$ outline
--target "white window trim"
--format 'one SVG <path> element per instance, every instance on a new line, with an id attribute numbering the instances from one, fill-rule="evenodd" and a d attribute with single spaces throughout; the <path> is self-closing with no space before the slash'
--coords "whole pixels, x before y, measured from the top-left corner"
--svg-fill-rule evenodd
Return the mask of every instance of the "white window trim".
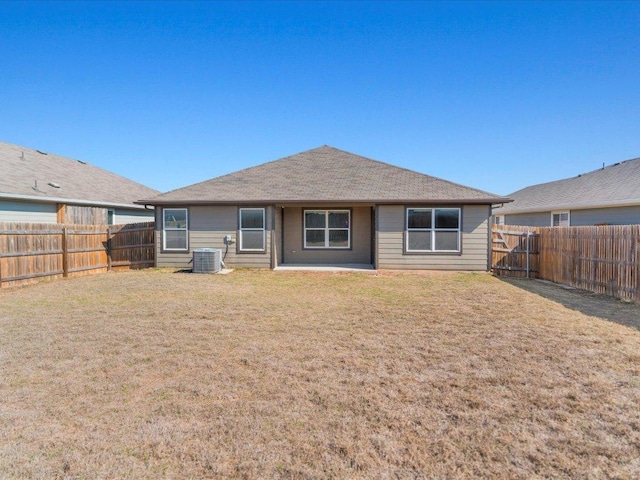
<path id="1" fill-rule="evenodd" d="M 505 216 L 503 215 L 494 215 L 494 225 L 504 225 L 505 223 Z"/>
<path id="2" fill-rule="evenodd" d="M 349 250 L 351 247 L 351 210 L 347 209 L 303 209 L 303 245 L 305 249 L 321 249 L 344 250 Z M 324 230 L 325 234 L 325 246 L 307 246 L 307 236 L 306 234 L 307 230 Z M 347 246 L 329 246 L 329 232 L 332 230 L 347 230 Z M 306 212 L 317 213 L 323 213 L 325 216 L 325 228 L 315 228 L 313 227 L 307 228 L 306 223 Z M 329 227 L 329 213 L 348 213 L 348 228 L 340 227 Z"/>
<path id="3" fill-rule="evenodd" d="M 555 211 L 551 211 L 550 220 L 550 226 L 554 227 L 553 219 L 554 221 L 554 215 L 566 214 L 567 216 L 567 226 L 571 226 L 571 215 L 569 210 L 559 210 Z"/>
<path id="4" fill-rule="evenodd" d="M 451 207 L 407 207 L 405 214 L 405 251 L 408 253 L 461 253 L 461 208 Z M 458 229 L 442 228 L 435 228 L 435 214 L 436 210 L 458 210 Z M 417 250 L 409 248 L 409 232 L 431 232 L 431 241 L 432 249 L 428 250 Z M 458 249 L 454 250 L 435 250 L 436 240 L 436 232 L 457 232 L 457 239 Z M 431 222 L 432 228 L 409 228 L 409 211 L 425 211 L 430 209 L 431 213 Z"/>
<path id="5" fill-rule="evenodd" d="M 163 234 L 163 251 L 189 251 L 189 231 L 188 226 L 189 222 L 188 209 L 186 208 L 162 208 Z M 169 210 L 181 210 L 185 212 L 185 228 L 167 228 L 165 225 L 165 212 Z M 166 243 L 166 231 L 184 231 L 186 236 L 186 248 L 167 248 Z"/>
<path id="6" fill-rule="evenodd" d="M 263 207 L 248 207 L 246 208 L 240 208 L 239 210 L 238 225 L 240 234 L 239 235 L 239 252 L 266 252 L 266 209 Z M 242 228 L 242 212 L 246 210 L 261 210 L 262 214 L 263 228 Z M 258 249 L 243 248 L 243 231 L 262 231 L 262 248 Z"/>

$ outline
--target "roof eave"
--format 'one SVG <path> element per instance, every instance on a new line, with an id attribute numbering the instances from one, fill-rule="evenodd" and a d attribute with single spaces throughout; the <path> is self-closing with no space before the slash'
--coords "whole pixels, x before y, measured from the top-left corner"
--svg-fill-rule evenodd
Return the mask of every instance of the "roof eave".
<path id="1" fill-rule="evenodd" d="M 565 210 L 582 210 L 608 208 L 627 207 L 640 206 L 640 198 L 635 199 L 628 199 L 623 201 L 619 200 L 604 202 L 584 204 L 569 204 L 549 205 L 532 208 L 512 209 L 496 212 L 498 215 L 510 215 L 536 213 L 545 212 Z"/>
<path id="2" fill-rule="evenodd" d="M 279 199 L 225 200 L 202 199 L 180 200 L 168 200 L 153 199 L 139 200 L 133 203 L 141 205 L 168 206 L 240 205 L 275 204 L 279 205 L 298 204 L 343 204 L 356 205 L 360 204 L 365 205 L 377 204 L 386 205 L 421 204 L 430 203 L 458 205 L 497 205 L 511 202 L 514 200 L 504 197 L 494 197 L 492 198 L 468 199 L 446 199 L 438 198 L 428 199 L 424 198 L 412 199 L 314 199 Z"/>

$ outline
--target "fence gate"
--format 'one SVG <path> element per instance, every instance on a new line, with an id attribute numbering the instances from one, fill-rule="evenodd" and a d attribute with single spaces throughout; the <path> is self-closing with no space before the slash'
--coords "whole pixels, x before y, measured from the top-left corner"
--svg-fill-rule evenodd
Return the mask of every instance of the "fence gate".
<path id="1" fill-rule="evenodd" d="M 491 264 L 493 273 L 497 275 L 526 278 L 538 278 L 540 249 L 539 244 L 539 233 L 535 227 L 526 227 L 494 225 L 492 229 L 492 241 Z"/>

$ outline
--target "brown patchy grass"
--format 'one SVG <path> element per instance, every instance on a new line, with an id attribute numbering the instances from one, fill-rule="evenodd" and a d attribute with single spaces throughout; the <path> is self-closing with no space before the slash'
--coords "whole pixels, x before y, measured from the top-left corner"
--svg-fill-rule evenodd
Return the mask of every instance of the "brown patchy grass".
<path id="1" fill-rule="evenodd" d="M 571 478 L 639 478 L 640 470 L 640 331 L 588 315 L 484 274 L 402 274 L 366 275 L 238 271 L 226 276 L 194 275 L 151 270 L 103 275 L 0 291 L 0 478 Z M 627 314 L 640 313 L 638 305 L 617 305 Z"/>

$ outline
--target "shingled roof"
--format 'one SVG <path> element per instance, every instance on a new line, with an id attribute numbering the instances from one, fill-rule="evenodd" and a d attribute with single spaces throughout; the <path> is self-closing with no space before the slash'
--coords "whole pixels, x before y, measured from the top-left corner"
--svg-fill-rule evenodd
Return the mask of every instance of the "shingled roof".
<path id="1" fill-rule="evenodd" d="M 154 198 L 148 198 L 139 202 L 154 205 L 238 204 L 259 203 L 332 202 L 356 203 L 360 202 L 381 203 L 440 202 L 462 204 L 493 204 L 509 201 L 503 197 L 357 155 L 328 146 L 323 146 L 311 150 L 165 193 Z"/>
<path id="2" fill-rule="evenodd" d="M 19 199 L 47 202 L 65 202 L 101 206 L 117 206 L 140 209 L 140 206 L 133 203 L 136 199 L 157 195 L 158 191 L 85 162 L 64 157 L 8 143 L 0 143 L 0 198 Z"/>
<path id="3" fill-rule="evenodd" d="M 584 174 L 574 177 L 527 187 L 507 196 L 515 201 L 494 212 L 501 215 L 508 214 L 558 210 L 582 209 L 634 205 L 640 205 L 640 157 L 618 163 Z"/>

